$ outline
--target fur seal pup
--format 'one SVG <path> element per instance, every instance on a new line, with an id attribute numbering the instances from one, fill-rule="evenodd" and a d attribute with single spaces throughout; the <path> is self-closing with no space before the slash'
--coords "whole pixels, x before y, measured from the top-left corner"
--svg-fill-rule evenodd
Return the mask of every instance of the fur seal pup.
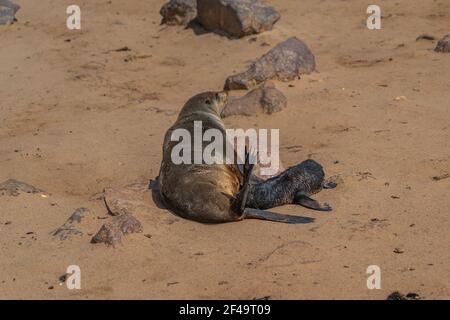
<path id="1" fill-rule="evenodd" d="M 174 164 L 171 157 L 173 148 L 180 142 L 171 140 L 172 133 L 177 129 L 185 129 L 194 137 L 194 121 L 202 121 L 202 134 L 209 129 L 218 129 L 225 138 L 226 132 L 220 113 L 227 103 L 228 96 L 227 92 L 205 92 L 190 98 L 183 107 L 176 121 L 166 132 L 163 145 L 163 157 L 158 178 L 155 182 L 161 199 L 170 210 L 181 217 L 205 223 L 218 223 L 238 221 L 248 218 L 252 218 L 289 223 L 305 223 L 314 222 L 313 218 L 281 214 L 262 210 L 288 203 L 295 203 L 319 210 L 332 210 L 328 205 L 322 206 L 307 196 L 311 194 L 320 191 L 324 185 L 324 175 L 322 167 L 313 160 L 308 160 L 287 170 L 280 175 L 265 181 L 251 174 L 254 166 L 249 163 L 249 153 L 246 154 L 245 163 L 241 171 L 237 164 L 205 164 L 202 160 L 202 164 Z M 191 146 L 191 160 L 198 152 L 202 152 L 208 143 L 203 141 L 202 150 L 195 150 L 195 144 Z M 226 143 L 224 138 L 224 151 Z"/>
<path id="2" fill-rule="evenodd" d="M 298 204 L 310 209 L 321 211 L 330 211 L 333 209 L 326 203 L 322 205 L 308 196 L 319 192 L 323 189 L 332 189 L 336 187 L 336 183 L 329 181 L 325 181 L 323 168 L 320 164 L 313 160 L 308 159 L 299 164 L 289 168 L 277 176 L 264 180 L 253 175 L 249 187 L 246 206 L 259 209 L 267 209 L 287 204 Z"/>

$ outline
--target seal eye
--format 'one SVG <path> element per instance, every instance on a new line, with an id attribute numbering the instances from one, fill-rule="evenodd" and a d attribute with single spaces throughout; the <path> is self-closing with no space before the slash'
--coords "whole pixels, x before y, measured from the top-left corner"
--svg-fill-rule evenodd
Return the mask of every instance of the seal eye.
<path id="1" fill-rule="evenodd" d="M 211 104 L 211 100 L 210 99 L 206 99 L 205 102 L 206 104 L 210 105 Z"/>

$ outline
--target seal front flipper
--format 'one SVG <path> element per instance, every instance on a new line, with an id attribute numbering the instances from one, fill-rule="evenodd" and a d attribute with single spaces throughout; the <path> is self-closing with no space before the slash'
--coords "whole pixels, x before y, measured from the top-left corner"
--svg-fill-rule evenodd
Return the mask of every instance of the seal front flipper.
<path id="1" fill-rule="evenodd" d="M 333 189 L 337 187 L 337 183 L 333 181 L 325 181 L 323 185 L 323 189 Z"/>
<path id="2" fill-rule="evenodd" d="M 159 183 L 158 181 L 159 177 L 158 175 L 155 179 L 151 179 L 149 180 L 148 189 L 153 190 L 158 190 L 159 188 Z"/>
<path id="3" fill-rule="evenodd" d="M 314 218 L 298 216 L 276 213 L 268 211 L 250 208 L 246 208 L 244 212 L 244 219 L 257 219 L 278 222 L 293 224 L 303 224 L 310 223 L 314 222 Z"/>
<path id="4" fill-rule="evenodd" d="M 310 209 L 321 211 L 332 211 L 332 208 L 326 202 L 323 206 L 318 202 L 315 200 L 302 193 L 298 193 L 294 196 L 293 203 L 294 204 L 298 204 Z"/>

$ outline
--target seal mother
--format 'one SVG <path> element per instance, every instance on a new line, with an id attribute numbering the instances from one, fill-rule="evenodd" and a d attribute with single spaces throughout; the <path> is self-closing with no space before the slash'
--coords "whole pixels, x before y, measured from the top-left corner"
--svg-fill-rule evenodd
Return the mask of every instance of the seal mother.
<path id="1" fill-rule="evenodd" d="M 328 205 L 321 205 L 308 196 L 319 191 L 324 187 L 334 187 L 324 183 L 324 173 L 322 168 L 316 161 L 308 160 L 290 168 L 278 176 L 265 181 L 252 175 L 253 165 L 249 163 L 248 152 L 242 169 L 236 164 L 217 164 L 174 164 L 171 158 L 172 150 L 178 141 L 171 141 L 172 132 L 177 129 L 185 129 L 193 135 L 194 131 L 194 121 L 202 121 L 202 134 L 209 129 L 217 129 L 225 136 L 225 127 L 220 115 L 228 100 L 228 94 L 224 92 L 204 92 L 189 99 L 183 107 L 176 121 L 166 132 L 163 145 L 163 157 L 157 182 L 160 198 L 171 211 L 182 217 L 204 223 L 219 223 L 236 221 L 251 218 L 289 223 L 308 223 L 314 221 L 313 218 L 281 214 L 262 210 L 285 204 L 299 204 L 312 209 L 326 211 L 332 210 Z M 195 145 L 191 147 L 192 160 L 195 152 L 202 152 L 208 143 L 202 141 L 202 150 L 195 150 Z"/>

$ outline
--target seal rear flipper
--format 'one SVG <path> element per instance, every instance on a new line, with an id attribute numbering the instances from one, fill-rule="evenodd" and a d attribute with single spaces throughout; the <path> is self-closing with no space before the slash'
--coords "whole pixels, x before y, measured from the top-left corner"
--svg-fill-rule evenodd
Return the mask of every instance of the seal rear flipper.
<path id="1" fill-rule="evenodd" d="M 268 211 L 250 208 L 245 208 L 244 215 L 244 219 L 257 219 L 278 222 L 293 224 L 303 224 L 310 223 L 314 222 L 314 218 L 298 216 L 276 213 Z"/>
<path id="2" fill-rule="evenodd" d="M 319 211 L 332 211 L 332 210 L 331 206 L 326 203 L 322 205 L 320 203 L 313 199 L 302 193 L 298 193 L 294 196 L 293 203 L 294 204 L 298 204 L 303 206 L 307 208 Z"/>
<path id="3" fill-rule="evenodd" d="M 240 191 L 238 193 L 233 199 L 231 205 L 232 210 L 236 213 L 240 215 L 244 212 L 246 206 L 249 189 L 252 173 L 254 168 L 254 164 L 250 163 L 250 158 L 251 154 L 246 147 L 245 152 L 246 152 L 245 163 L 243 168 L 244 172 L 243 176 L 244 180 L 243 184 Z"/>

